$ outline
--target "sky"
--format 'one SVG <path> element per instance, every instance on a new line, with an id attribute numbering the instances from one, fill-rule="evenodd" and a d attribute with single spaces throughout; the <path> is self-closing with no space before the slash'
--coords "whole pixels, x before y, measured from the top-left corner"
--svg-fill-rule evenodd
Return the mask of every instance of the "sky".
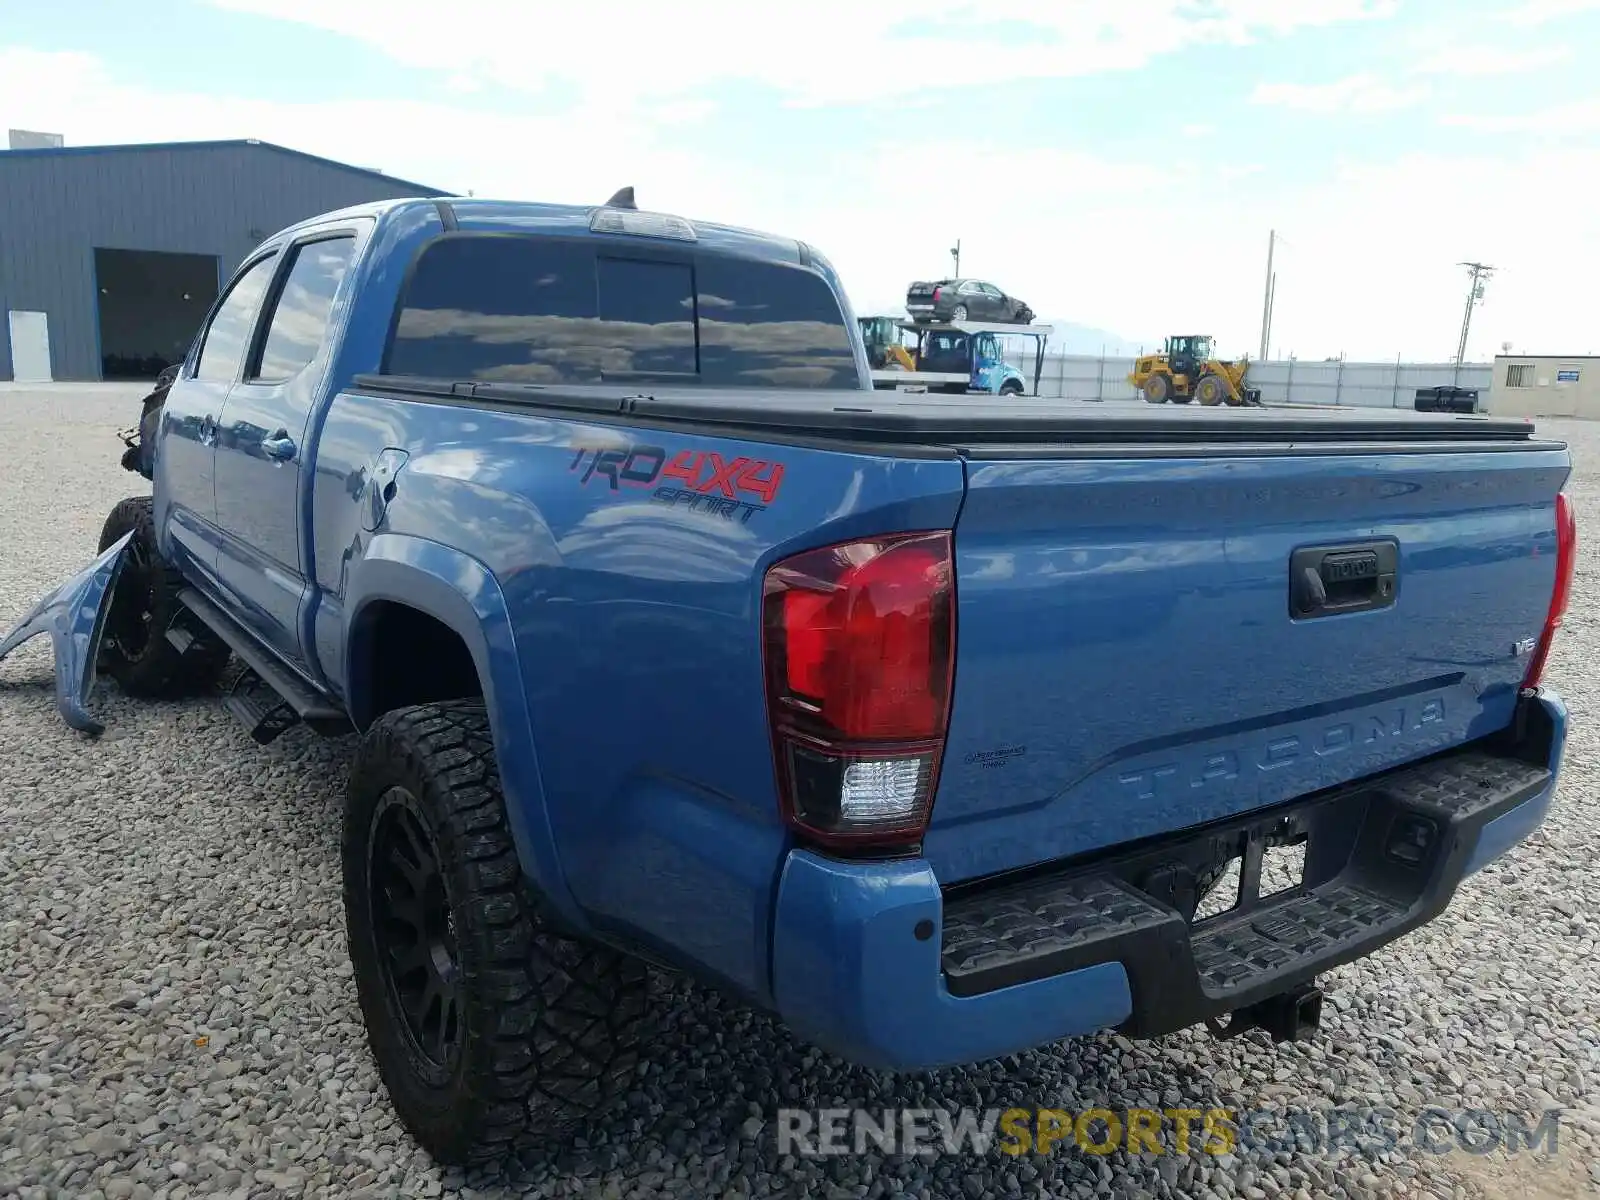
<path id="1" fill-rule="evenodd" d="M 641 207 L 804 238 L 834 262 L 857 313 L 900 312 L 908 282 L 951 274 L 950 248 L 960 239 L 963 270 L 1025 299 L 1044 318 L 1078 323 L 1135 346 L 1171 333 L 1212 332 L 1224 353 L 1257 353 L 1269 230 L 1278 230 L 1274 355 L 1446 361 L 1455 354 L 1471 259 L 1497 268 L 1473 317 L 1469 361 L 1503 349 L 1563 355 L 1600 351 L 1593 279 L 1600 256 L 1600 83 L 1587 63 L 1600 40 L 1600 0 L 925 0 L 916 6 L 821 0 L 782 5 L 744 0 L 590 1 L 509 0 L 0 0 L 0 125 L 62 133 L 69 145 L 254 137 L 463 194 L 586 204 L 632 184 Z"/>

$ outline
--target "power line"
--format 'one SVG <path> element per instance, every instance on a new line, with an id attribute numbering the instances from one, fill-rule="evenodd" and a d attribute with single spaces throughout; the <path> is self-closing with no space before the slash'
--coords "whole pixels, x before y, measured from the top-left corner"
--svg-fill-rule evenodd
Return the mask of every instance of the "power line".
<path id="1" fill-rule="evenodd" d="M 1479 262 L 1463 262 L 1457 264 L 1468 269 L 1470 276 L 1470 282 L 1464 310 L 1457 355 L 1455 360 L 1458 366 L 1463 364 L 1473 310 L 1476 305 L 1482 302 L 1486 285 L 1496 268 Z"/>

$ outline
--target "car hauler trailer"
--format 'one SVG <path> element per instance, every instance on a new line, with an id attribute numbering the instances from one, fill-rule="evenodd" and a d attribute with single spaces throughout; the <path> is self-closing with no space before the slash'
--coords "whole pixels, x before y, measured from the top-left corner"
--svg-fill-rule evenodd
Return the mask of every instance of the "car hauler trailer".
<path id="1" fill-rule="evenodd" d="M 873 387 L 888 390 L 1009 395 L 1038 394 L 1045 349 L 1052 326 L 970 321 L 932 322 L 905 320 L 897 323 L 900 330 L 915 337 L 914 371 L 891 367 L 872 370 Z M 1022 373 L 1005 361 L 1002 338 L 1031 338 L 1034 347 L 1031 389 Z"/>

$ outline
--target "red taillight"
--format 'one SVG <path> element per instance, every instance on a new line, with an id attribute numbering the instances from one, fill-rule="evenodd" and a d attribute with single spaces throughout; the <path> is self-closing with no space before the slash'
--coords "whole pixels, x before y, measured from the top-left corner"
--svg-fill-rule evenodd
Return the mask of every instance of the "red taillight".
<path id="1" fill-rule="evenodd" d="M 954 596 L 951 540 L 948 531 L 887 536 L 808 551 L 773 565 L 766 574 L 763 603 L 765 671 L 779 789 L 785 819 L 812 839 L 834 845 L 901 845 L 917 841 L 927 826 L 946 732 L 954 654 Z"/>
<path id="2" fill-rule="evenodd" d="M 1545 624 L 1522 684 L 1523 689 L 1535 688 L 1542 679 L 1555 633 L 1561 626 L 1569 605 L 1576 562 L 1577 536 L 1574 510 L 1567 494 L 1563 492 L 1556 497 L 1555 519 L 1557 546 L 1555 581 Z"/>
<path id="3" fill-rule="evenodd" d="M 936 287 L 933 292 L 932 303 L 937 304 L 943 289 Z"/>

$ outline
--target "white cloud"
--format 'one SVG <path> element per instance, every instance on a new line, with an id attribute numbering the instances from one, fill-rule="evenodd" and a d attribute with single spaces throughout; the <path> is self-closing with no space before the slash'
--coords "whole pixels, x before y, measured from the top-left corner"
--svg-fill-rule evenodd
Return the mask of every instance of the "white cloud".
<path id="1" fill-rule="evenodd" d="M 976 145 L 955 144 L 918 124 L 884 123 L 780 175 L 743 166 L 737 146 L 708 145 L 693 127 L 664 123 L 606 101 L 584 102 L 551 117 L 518 117 L 476 106 L 470 93 L 435 102 L 347 101 L 282 103 L 182 90 L 181 74 L 148 72 L 138 84 L 122 82 L 93 56 L 0 49 L 0 113 L 9 125 L 64 131 L 70 144 L 252 136 L 444 187 L 524 199 L 595 203 L 624 183 L 638 186 L 640 205 L 803 237 L 837 265 L 858 311 L 899 307 L 906 282 L 948 269 L 947 247 L 961 237 L 964 267 L 1025 298 L 1039 312 L 1140 337 L 1187 329 L 1214 332 L 1229 353 L 1255 349 L 1267 229 L 1282 231 L 1275 344 L 1310 358 L 1345 351 L 1352 357 L 1445 356 L 1453 351 L 1465 284 L 1456 262 L 1474 257 L 1500 267 L 1474 325 L 1473 349 L 1484 353 L 1508 338 L 1528 347 L 1584 344 L 1590 337 L 1589 267 L 1600 260 L 1600 210 L 1590 202 L 1591 183 L 1600 179 L 1600 151 L 1579 147 L 1557 156 L 1535 145 L 1460 159 L 1419 156 L 1384 165 L 1328 167 L 1301 176 L 1243 159 L 1174 189 L 1168 170 L 1129 151 L 1126 159 L 1009 142 L 1003 129 Z M 929 188 L 928 163 L 974 159 L 1004 163 L 1009 175 L 981 188 Z"/>
<path id="2" fill-rule="evenodd" d="M 1254 104 L 1282 107 L 1319 114 L 1371 114 L 1388 112 L 1412 106 L 1424 100 L 1430 92 L 1424 85 L 1395 85 L 1369 74 L 1358 74 L 1331 82 L 1315 84 L 1287 83 L 1261 83 L 1252 91 L 1251 100 Z"/>
<path id="3" fill-rule="evenodd" d="M 1448 114 L 1441 118 L 1441 124 L 1487 133 L 1522 133 L 1546 137 L 1560 137 L 1589 134 L 1600 132 L 1600 99 L 1589 99 L 1550 107 L 1522 114 Z M 1600 180 L 1592 176 L 1584 182 L 1586 187 L 1592 187 Z"/>
<path id="4" fill-rule="evenodd" d="M 1504 17 L 1513 24 L 1524 26 L 1536 26 L 1567 17 L 1600 10 L 1600 0 L 1526 0 L 1521 4 L 1504 12 Z"/>
<path id="5" fill-rule="evenodd" d="M 641 185 L 641 201 L 703 213 L 716 211 L 719 203 L 739 206 L 740 187 L 730 165 L 697 151 L 691 138 L 663 136 L 693 113 L 677 105 L 663 106 L 659 117 L 592 104 L 580 116 L 517 117 L 467 103 L 471 97 L 461 93 L 459 104 L 382 100 L 277 102 L 217 93 L 200 94 L 181 91 L 181 77 L 158 71 L 150 78 L 173 84 L 172 89 L 120 81 L 93 55 L 0 47 L 0 111 L 11 126 L 64 132 L 70 145 L 254 137 L 345 162 L 379 167 L 390 174 L 448 190 L 557 201 L 598 202 L 626 183 Z"/>
<path id="6" fill-rule="evenodd" d="M 432 0 L 210 0 L 218 7 L 289 20 L 364 41 L 410 67 L 482 75 L 503 86 L 538 91 L 555 82 L 577 89 L 588 101 L 603 96 L 620 103 L 681 94 L 729 82 L 769 85 L 799 104 L 845 104 L 920 93 L 951 64 L 994 63 L 996 71 L 969 73 L 968 80 L 1004 83 L 1136 69 L 1164 54 L 1214 43 L 1238 45 L 1301 28 L 1387 16 L 1394 10 L 1391 0 L 1211 0 L 1201 8 L 1188 0 L 1126 0 L 1114 7 L 1092 0 L 992 0 L 979 11 L 967 0 L 925 0 L 913 9 L 847 0 L 809 0 L 802 9 L 730 0 L 684 0 L 669 4 L 624 3 L 601 13 L 586 5 L 513 4 L 507 0 L 453 0 L 445 20 Z M 1004 35 L 1020 22 L 1036 32 L 1025 43 Z"/>
<path id="7" fill-rule="evenodd" d="M 1425 57 L 1412 69 L 1419 74 L 1474 77 L 1522 73 L 1565 62 L 1573 56 L 1569 46 L 1552 45 L 1519 51 L 1492 46 L 1459 46 L 1440 49 Z"/>

